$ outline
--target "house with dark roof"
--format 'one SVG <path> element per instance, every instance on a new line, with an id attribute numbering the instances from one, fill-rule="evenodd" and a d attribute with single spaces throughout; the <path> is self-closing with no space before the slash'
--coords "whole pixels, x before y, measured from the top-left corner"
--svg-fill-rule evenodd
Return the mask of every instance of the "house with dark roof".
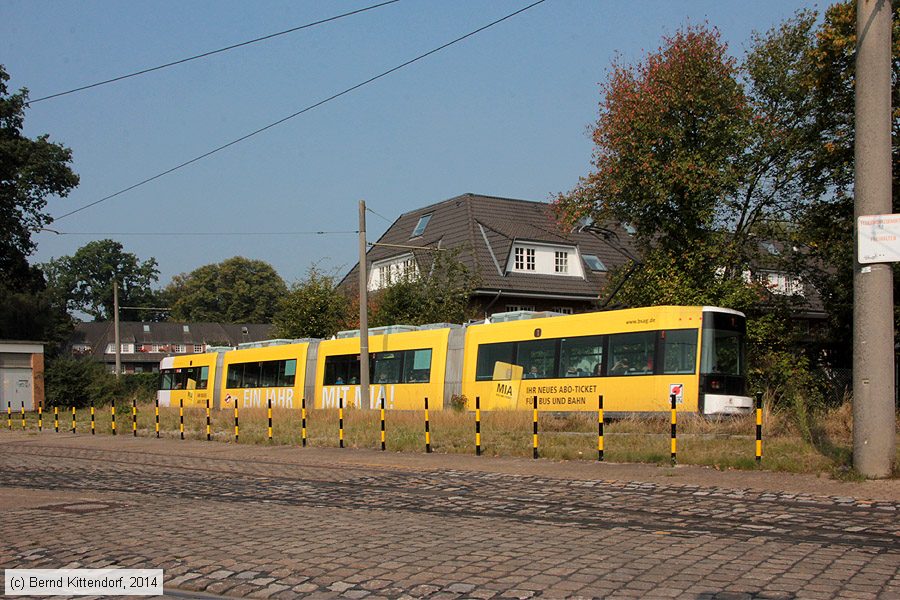
<path id="1" fill-rule="evenodd" d="M 611 293 L 603 290 L 610 271 L 631 262 L 636 254 L 630 229 L 623 225 L 607 224 L 603 228 L 587 222 L 569 231 L 559 229 L 548 203 L 467 193 L 402 214 L 367 252 L 367 279 L 370 292 L 382 289 L 406 274 L 414 274 L 428 269 L 433 249 L 460 249 L 459 258 L 468 269 L 477 274 L 479 284 L 472 294 L 472 303 L 485 315 L 519 310 L 554 311 L 568 314 L 596 310 L 607 302 Z M 821 303 L 811 286 L 804 286 L 797 275 L 786 273 L 776 259 L 783 249 L 777 244 L 761 240 L 757 261 L 752 270 L 743 274 L 747 280 L 753 277 L 765 283 L 773 294 L 803 296 L 796 309 L 798 318 L 814 322 L 825 318 Z M 350 295 L 358 289 L 358 263 L 338 285 Z"/>
<path id="2" fill-rule="evenodd" d="M 370 292 L 382 289 L 405 274 L 428 269 L 432 249 L 460 249 L 459 259 L 472 272 L 477 274 L 478 283 L 471 300 L 484 314 L 522 310 L 549 310 L 564 313 L 583 312 L 596 309 L 601 301 L 600 293 L 610 270 L 627 262 L 631 251 L 630 234 L 620 227 L 601 230 L 586 228 L 564 231 L 557 226 L 547 203 L 480 195 L 468 193 L 405 213 L 396 220 L 367 253 L 368 271 L 366 275 Z M 359 267 L 358 263 L 338 285 L 350 293 L 358 288 Z"/>
<path id="3" fill-rule="evenodd" d="M 119 322 L 119 333 L 121 369 L 123 373 L 158 372 L 161 358 L 181 354 L 203 353 L 211 346 L 236 346 L 240 343 L 261 341 L 272 338 L 272 325 L 262 324 L 182 323 L 165 322 Z M 67 345 L 68 352 L 76 356 L 87 356 L 104 363 L 111 372 L 115 372 L 115 332 L 113 321 L 78 323 Z"/>

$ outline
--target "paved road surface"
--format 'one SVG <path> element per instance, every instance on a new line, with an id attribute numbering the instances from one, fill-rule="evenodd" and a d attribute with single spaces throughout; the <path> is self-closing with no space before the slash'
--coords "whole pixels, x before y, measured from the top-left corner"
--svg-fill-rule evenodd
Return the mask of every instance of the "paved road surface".
<path id="1" fill-rule="evenodd" d="M 188 441 L 44 433 L 40 435 L 1 431 L 0 436 L 0 566 L 7 568 L 164 568 L 168 597 L 398 598 L 652 597 L 657 598 L 900 598 L 900 490 L 896 481 L 843 484 L 815 478 L 758 473 L 722 473 L 706 469 L 498 459 L 439 455 L 384 454 L 376 451 L 254 446 Z"/>

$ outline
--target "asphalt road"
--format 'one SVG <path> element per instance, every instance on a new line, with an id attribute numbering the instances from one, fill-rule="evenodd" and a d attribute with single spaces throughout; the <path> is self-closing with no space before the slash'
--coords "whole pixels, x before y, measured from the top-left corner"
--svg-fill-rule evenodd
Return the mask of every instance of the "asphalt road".
<path id="1" fill-rule="evenodd" d="M 552 597 L 754 598 L 900 598 L 900 506 L 897 482 L 837 483 L 820 478 L 759 473 L 722 473 L 707 469 L 480 458 L 454 455 L 388 454 L 367 450 L 248 446 L 192 441 L 0 431 L 0 565 L 4 568 L 163 568 L 168 597 L 377 598 L 507 598 Z"/>

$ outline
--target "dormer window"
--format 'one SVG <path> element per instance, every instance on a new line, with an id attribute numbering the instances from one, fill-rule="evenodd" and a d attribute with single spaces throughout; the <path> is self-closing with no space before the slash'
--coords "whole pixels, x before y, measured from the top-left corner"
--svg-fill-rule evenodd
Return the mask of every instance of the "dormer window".
<path id="1" fill-rule="evenodd" d="M 417 278 L 419 273 L 417 262 L 412 254 L 407 254 L 373 263 L 369 276 L 368 289 L 372 291 L 388 287 L 406 278 L 413 279 Z"/>
<path id="2" fill-rule="evenodd" d="M 555 272 L 561 274 L 568 274 L 568 251 L 555 251 Z"/>
<path id="3" fill-rule="evenodd" d="M 584 277 L 584 271 L 577 248 L 573 246 L 565 246 L 530 241 L 514 243 L 509 256 L 506 271 L 515 273 L 565 276 L 572 277 Z"/>
<path id="4" fill-rule="evenodd" d="M 434 213 L 428 213 L 420 217 L 415 228 L 412 233 L 411 238 L 422 236 L 430 220 Z"/>
<path id="5" fill-rule="evenodd" d="M 524 271 L 535 271 L 535 248 L 515 247 L 515 270 Z"/>

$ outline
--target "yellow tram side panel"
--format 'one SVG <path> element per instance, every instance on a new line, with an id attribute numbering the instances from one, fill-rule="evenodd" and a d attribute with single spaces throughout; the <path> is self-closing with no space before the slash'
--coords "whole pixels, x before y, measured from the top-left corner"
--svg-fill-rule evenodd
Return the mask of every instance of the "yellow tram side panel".
<path id="1" fill-rule="evenodd" d="M 367 407 L 375 409 L 379 408 L 384 397 L 386 410 L 424 410 L 424 398 L 429 398 L 429 410 L 442 410 L 447 357 L 447 352 L 450 329 L 433 329 L 426 330 L 378 335 L 369 335 L 368 340 L 370 353 L 410 350 L 431 349 L 430 377 L 427 383 L 380 383 L 372 381 L 370 385 L 370 397 Z M 360 339 L 356 337 L 321 341 L 318 348 L 317 369 L 315 384 L 315 408 L 338 408 L 340 399 L 344 400 L 344 407 L 361 407 L 360 385 L 349 384 L 324 386 L 326 357 L 360 353 Z"/>
<path id="2" fill-rule="evenodd" d="M 178 355 L 172 357 L 172 368 L 179 369 L 194 367 L 208 367 L 208 378 L 205 383 L 190 379 L 184 389 L 171 389 L 170 394 L 170 405 L 177 407 L 182 400 L 185 407 L 194 406 L 205 407 L 207 398 L 210 402 L 210 406 L 214 406 L 213 397 L 213 389 L 216 376 L 216 353 L 204 353 L 206 354 Z"/>
<path id="3" fill-rule="evenodd" d="M 221 375 L 221 408 L 226 409 L 233 409 L 236 401 L 239 408 L 265 408 L 270 398 L 273 408 L 283 408 L 300 409 L 304 391 L 306 364 L 309 343 L 275 345 L 271 346 L 233 350 L 226 352 Z M 296 359 L 293 386 L 232 388 L 228 386 L 228 371 L 230 366 L 235 364 L 287 360 Z"/>
<path id="4" fill-rule="evenodd" d="M 534 395 L 538 395 L 538 409 L 544 411 L 597 411 L 599 395 L 604 395 L 604 412 L 658 412 L 670 409 L 669 394 L 673 389 L 681 389 L 678 411 L 696 412 L 698 408 L 700 337 L 702 322 L 702 307 L 662 306 L 561 316 L 499 323 L 473 325 L 468 328 L 465 343 L 462 390 L 472 407 L 476 396 L 480 398 L 482 410 L 526 410 L 532 408 Z M 673 375 L 636 375 L 568 378 L 527 379 L 514 372 L 509 380 L 497 380 L 497 372 L 492 381 L 476 381 L 478 345 L 512 341 L 525 341 L 673 329 L 696 329 L 698 337 L 694 373 Z"/>

